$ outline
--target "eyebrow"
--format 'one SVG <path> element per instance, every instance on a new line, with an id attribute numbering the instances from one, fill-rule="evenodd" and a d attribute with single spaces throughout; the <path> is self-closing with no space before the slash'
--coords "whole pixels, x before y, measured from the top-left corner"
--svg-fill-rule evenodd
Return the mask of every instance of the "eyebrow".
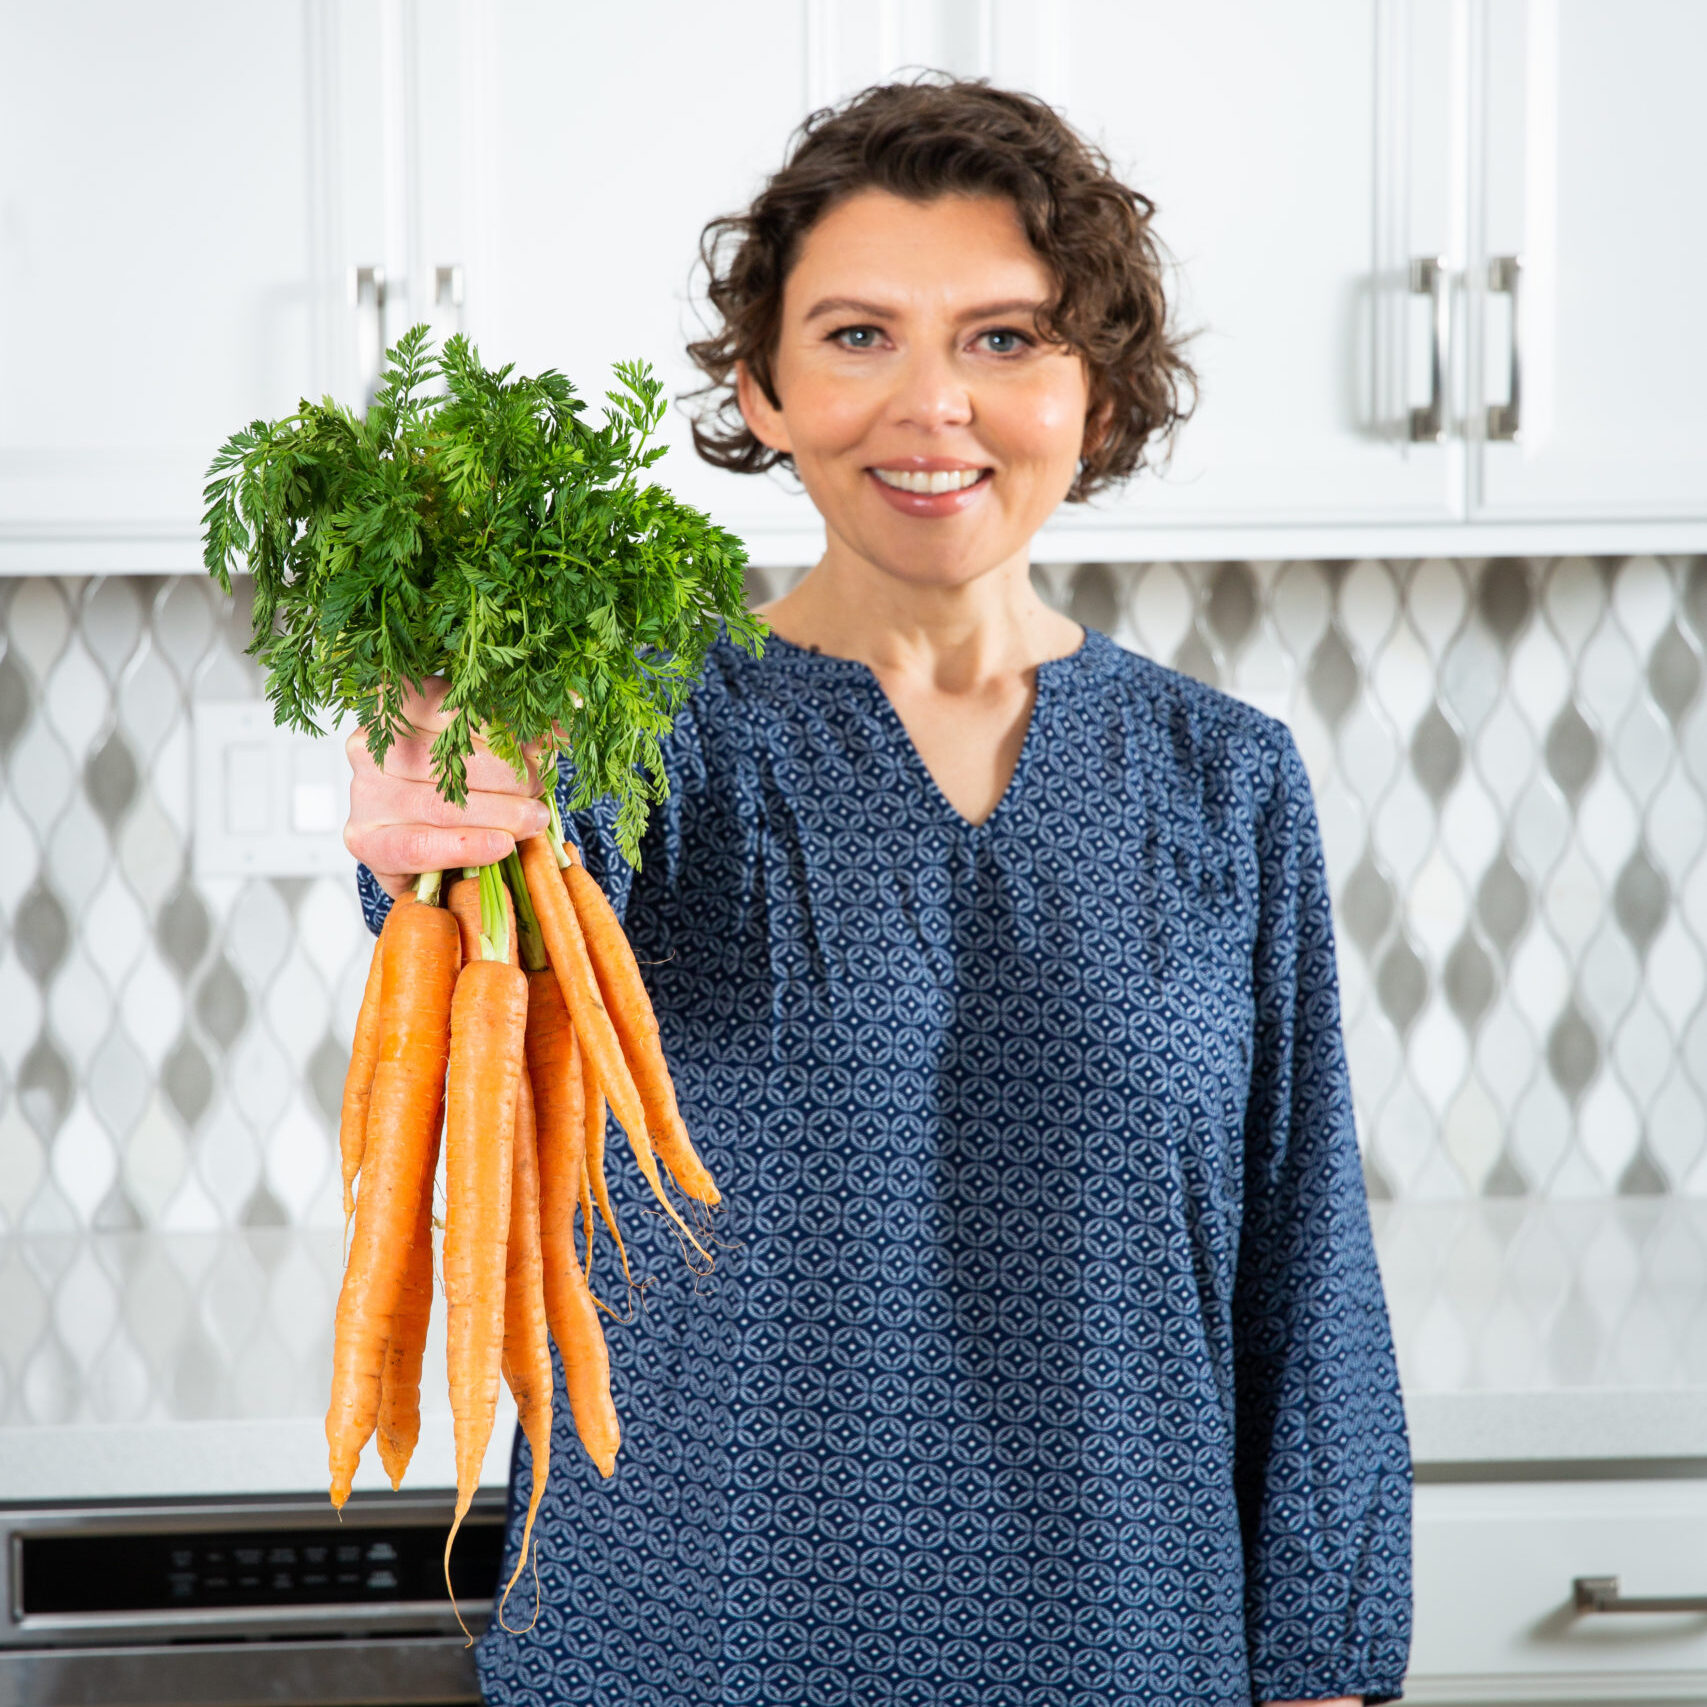
<path id="1" fill-rule="evenodd" d="M 879 319 L 895 318 L 898 311 L 892 307 L 862 299 L 846 297 L 833 297 L 820 300 L 803 317 L 808 322 L 827 316 L 844 313 L 864 314 Z M 1035 316 L 1047 306 L 1041 299 L 1010 299 L 977 305 L 963 312 L 959 317 L 964 320 L 980 319 L 1003 314 L 1023 313 Z"/>

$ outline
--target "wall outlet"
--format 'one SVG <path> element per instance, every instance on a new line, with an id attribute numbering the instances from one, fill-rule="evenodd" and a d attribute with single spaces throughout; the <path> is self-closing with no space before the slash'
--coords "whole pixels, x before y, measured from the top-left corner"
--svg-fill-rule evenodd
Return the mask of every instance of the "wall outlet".
<path id="1" fill-rule="evenodd" d="M 342 832 L 348 809 L 349 770 L 344 750 L 344 728 L 317 739 L 274 724 L 269 705 L 259 701 L 196 702 L 193 709 L 195 791 L 192 869 L 197 877 L 348 875 L 354 862 L 342 842 Z"/>

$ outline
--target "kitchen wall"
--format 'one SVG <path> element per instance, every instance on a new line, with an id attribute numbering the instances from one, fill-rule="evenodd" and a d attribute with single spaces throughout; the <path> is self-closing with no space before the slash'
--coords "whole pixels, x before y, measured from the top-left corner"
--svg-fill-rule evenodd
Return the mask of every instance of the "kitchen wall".
<path id="1" fill-rule="evenodd" d="M 1314 779 L 1336 905 L 1343 1010 L 1361 1140 L 1393 1307 L 1412 1389 L 1613 1379 L 1653 1386 L 1707 1378 L 1701 1290 L 1707 1270 L 1707 864 L 1701 860 L 1707 816 L 1707 558 L 1050 566 L 1036 571 L 1043 592 L 1088 625 L 1287 719 Z M 0 1423 L 137 1417 L 169 1400 L 177 1414 L 254 1414 L 320 1403 L 319 1351 L 304 1298 L 335 1293 L 339 1212 L 334 1140 L 342 1074 L 369 948 L 348 878 L 197 880 L 190 871 L 192 704 L 256 698 L 245 613 L 197 577 L 0 581 L 0 1231 L 0 1316 Z M 780 589 L 788 574 L 754 571 L 755 599 Z"/>

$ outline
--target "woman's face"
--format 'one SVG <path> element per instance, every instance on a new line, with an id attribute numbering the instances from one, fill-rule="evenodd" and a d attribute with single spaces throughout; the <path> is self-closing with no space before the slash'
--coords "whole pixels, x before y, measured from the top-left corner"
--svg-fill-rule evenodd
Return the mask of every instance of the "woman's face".
<path id="1" fill-rule="evenodd" d="M 911 583 L 958 586 L 1028 551 L 1030 539 L 1066 494 L 1075 476 L 1085 432 L 1089 382 L 1079 355 L 1039 337 L 1035 319 L 1053 295 L 1053 281 L 1005 198 L 945 196 L 924 204 L 869 189 L 832 208 L 809 232 L 786 283 L 773 376 L 780 407 L 773 406 L 743 368 L 739 376 L 740 406 L 759 440 L 788 454 L 833 538 L 872 564 Z"/>

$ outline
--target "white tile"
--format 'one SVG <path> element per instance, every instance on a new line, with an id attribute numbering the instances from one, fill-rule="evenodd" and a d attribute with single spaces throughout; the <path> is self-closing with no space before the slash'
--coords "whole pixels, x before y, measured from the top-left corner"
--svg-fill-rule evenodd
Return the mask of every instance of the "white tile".
<path id="1" fill-rule="evenodd" d="M 1634 557 L 1621 564 L 1614 580 L 1612 602 L 1618 620 L 1644 658 L 1671 620 L 1677 603 L 1678 591 L 1671 573 L 1658 559 L 1651 557 Z"/>
<path id="2" fill-rule="evenodd" d="M 1584 1094 L 1577 1111 L 1578 1142 L 1584 1156 L 1598 1172 L 1603 1193 L 1614 1194 L 1624 1172 L 1635 1155 L 1641 1136 L 1642 1122 L 1638 1111 L 1616 1077 L 1602 1070 Z"/>
<path id="3" fill-rule="evenodd" d="M 146 919 L 139 903 L 119 873 L 109 868 L 104 880 L 83 911 L 79 927 L 88 955 L 112 987 L 120 987 L 150 940 Z"/>
<path id="4" fill-rule="evenodd" d="M 1276 573 L 1271 596 L 1271 617 L 1283 644 L 1300 661 L 1307 660 L 1326 629 L 1331 618 L 1332 597 L 1322 565 L 1312 561 L 1298 561 L 1282 565 Z"/>
<path id="5" fill-rule="evenodd" d="M 79 767 L 93 750 L 97 735 L 109 726 L 112 707 L 110 685 L 79 638 L 73 637 L 51 670 L 42 695 L 42 707 L 67 748 L 73 763 Z"/>
<path id="6" fill-rule="evenodd" d="M 109 986 L 89 961 L 80 944 L 74 941 L 68 956 L 55 975 L 49 991 L 48 1011 L 55 1039 L 77 1073 L 86 1070 L 90 1056 L 110 1028 L 114 1014 L 114 1002 Z"/>
<path id="7" fill-rule="evenodd" d="M 188 1152 L 181 1126 L 158 1089 L 150 1096 L 140 1116 L 124 1143 L 121 1169 L 126 1191 L 148 1226 L 162 1224 L 168 1206 L 184 1183 L 188 1168 Z"/>
<path id="8" fill-rule="evenodd" d="M 1544 624 L 1530 624 L 1513 647 L 1507 675 L 1507 688 L 1511 701 L 1538 734 L 1543 735 L 1569 697 L 1571 682 L 1569 662 L 1558 641 Z"/>
<path id="9" fill-rule="evenodd" d="M 80 790 L 69 797 L 64 810 L 47 839 L 46 875 L 54 891 L 64 900 L 81 935 L 83 915 L 111 868 L 112 851 L 106 830 Z"/>
<path id="10" fill-rule="evenodd" d="M 44 842 L 76 789 L 78 772 L 66 747 L 45 720 L 37 716 L 23 733 L 12 753 L 8 769 L 8 793 L 37 843 Z"/>
<path id="11" fill-rule="evenodd" d="M 90 585 L 81 603 L 79 627 L 91 652 L 109 679 L 116 679 L 135 653 L 142 636 L 145 612 L 133 581 L 127 577 L 103 577 Z"/>
<path id="12" fill-rule="evenodd" d="M 0 1230 L 12 1230 L 18 1226 L 46 1171 L 46 1154 L 40 1139 L 19 1108 L 15 1093 L 8 1087 L 0 1096 Z M 0 1319 L 5 1316 L 4 1267 L 0 1265 Z M 4 1240 L 0 1238 L 0 1263 L 4 1262 Z"/>
<path id="13" fill-rule="evenodd" d="M 152 947 L 138 958 L 120 993 L 118 1007 L 122 1024 L 156 1075 L 182 1030 L 184 1011 L 182 988 Z"/>
<path id="14" fill-rule="evenodd" d="M 1504 1145 L 1504 1127 L 1500 1109 L 1478 1076 L 1468 1078 L 1450 1099 L 1442 1121 L 1442 1145 L 1472 1194 L 1479 1192 L 1500 1155 Z"/>
<path id="15" fill-rule="evenodd" d="M 75 1098 L 65 1121 L 54 1137 L 49 1163 L 56 1183 L 77 1215 L 79 1225 L 87 1226 L 113 1183 L 117 1172 L 117 1154 L 113 1141 L 103 1129 L 84 1096 Z"/>
<path id="16" fill-rule="evenodd" d="M 180 685 L 154 643 L 145 640 L 123 675 L 117 690 L 116 716 L 141 764 L 146 767 L 166 732 L 185 721 L 188 707 Z"/>
<path id="17" fill-rule="evenodd" d="M 1383 561 L 1363 560 L 1353 564 L 1340 585 L 1339 612 L 1348 639 L 1359 658 L 1365 661 L 1373 659 L 1386 640 L 1398 615 L 1398 600 L 1393 569 Z"/>
<path id="18" fill-rule="evenodd" d="M 1580 651 L 1603 618 L 1607 604 L 1605 583 L 1599 567 L 1593 560 L 1581 557 L 1568 557 L 1559 560 L 1546 575 L 1542 589 L 1542 605 L 1549 622 L 1568 646 Z"/>
<path id="19" fill-rule="evenodd" d="M 1435 696 L 1434 662 L 1409 625 L 1401 624 L 1374 656 L 1366 672 L 1366 683 L 1395 727 L 1402 741 L 1407 741 L 1424 711 L 1433 703 Z"/>
<path id="20" fill-rule="evenodd" d="M 265 1144 L 265 1176 L 270 1189 L 290 1214 L 295 1225 L 302 1222 L 329 1173 L 336 1171 L 334 1164 L 336 1141 L 326 1122 L 310 1111 L 301 1095 L 294 1096 Z"/>

